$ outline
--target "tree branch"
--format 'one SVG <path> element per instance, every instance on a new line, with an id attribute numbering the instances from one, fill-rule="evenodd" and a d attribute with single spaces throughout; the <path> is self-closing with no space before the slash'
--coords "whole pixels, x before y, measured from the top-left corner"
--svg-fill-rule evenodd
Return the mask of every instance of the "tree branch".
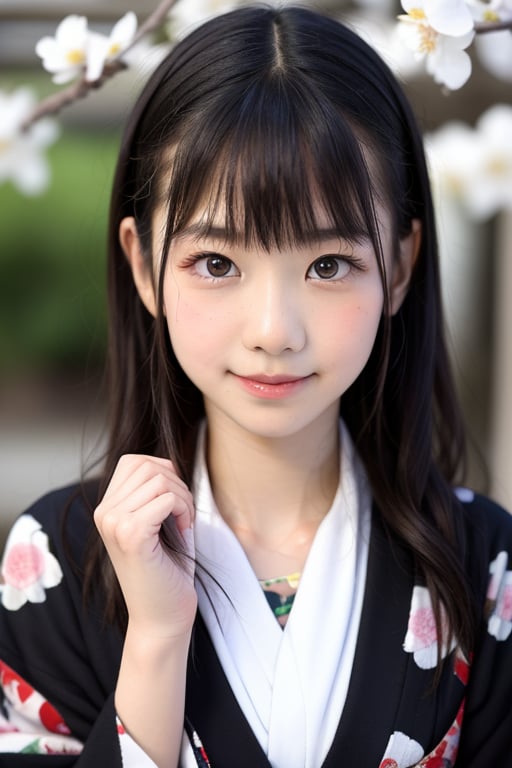
<path id="1" fill-rule="evenodd" d="M 176 4 L 177 0 L 163 0 L 156 8 L 146 19 L 144 23 L 139 28 L 131 44 L 119 55 L 121 56 L 134 46 L 147 34 L 158 28 L 165 20 L 172 7 Z"/>
<path id="2" fill-rule="evenodd" d="M 163 0 L 147 18 L 137 31 L 131 43 L 119 54 L 106 64 L 99 79 L 91 82 L 86 80 L 84 76 L 70 86 L 40 101 L 39 103 L 21 125 L 21 130 L 26 131 L 36 122 L 44 116 L 57 113 L 70 104 L 88 95 L 90 91 L 100 88 L 104 82 L 126 68 L 122 60 L 123 56 L 130 50 L 146 35 L 155 30 L 163 23 L 172 7 L 176 4 L 177 0 Z"/>
<path id="3" fill-rule="evenodd" d="M 484 34 L 499 31 L 508 30 L 512 31 L 512 19 L 507 21 L 485 22 L 476 22 L 474 26 L 475 32 L 479 34 Z"/>

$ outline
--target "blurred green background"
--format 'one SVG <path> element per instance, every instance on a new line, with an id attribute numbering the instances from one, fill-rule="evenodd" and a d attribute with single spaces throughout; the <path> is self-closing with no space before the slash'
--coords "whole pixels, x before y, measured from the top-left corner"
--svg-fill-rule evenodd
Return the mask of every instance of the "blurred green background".
<path id="1" fill-rule="evenodd" d="M 52 168 L 52 184 L 42 196 L 25 197 L 9 184 L 0 185 L 0 367 L 7 377 L 36 370 L 82 372 L 85 361 L 90 369 L 99 369 L 102 365 L 105 346 L 105 246 L 109 192 L 118 141 L 117 136 L 103 133 L 77 133 L 66 131 L 47 154 Z"/>

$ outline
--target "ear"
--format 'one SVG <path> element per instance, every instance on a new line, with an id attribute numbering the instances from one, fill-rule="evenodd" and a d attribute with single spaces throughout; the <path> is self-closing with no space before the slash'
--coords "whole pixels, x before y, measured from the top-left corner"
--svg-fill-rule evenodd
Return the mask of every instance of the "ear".
<path id="1" fill-rule="evenodd" d="M 157 313 L 157 305 L 153 280 L 152 270 L 144 256 L 135 223 L 134 217 L 127 217 L 121 220 L 119 231 L 119 240 L 132 272 L 133 279 L 140 298 L 148 311 L 155 317 Z"/>
<path id="2" fill-rule="evenodd" d="M 421 221 L 418 219 L 413 219 L 411 225 L 411 229 L 410 233 L 400 240 L 398 258 L 394 262 L 392 270 L 390 288 L 390 304 L 391 314 L 394 315 L 398 312 L 408 292 L 411 277 L 419 253 L 421 242 Z"/>

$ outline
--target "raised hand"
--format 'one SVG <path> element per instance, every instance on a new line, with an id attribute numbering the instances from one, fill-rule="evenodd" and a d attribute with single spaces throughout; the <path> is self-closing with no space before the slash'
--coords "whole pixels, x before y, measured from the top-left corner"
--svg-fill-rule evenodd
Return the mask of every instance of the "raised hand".
<path id="1" fill-rule="evenodd" d="M 95 511 L 95 522 L 109 554 L 126 602 L 131 630 L 163 640 L 189 633 L 195 616 L 197 600 L 193 582 L 193 560 L 194 554 L 192 524 L 194 517 L 194 506 L 190 490 L 177 474 L 170 460 L 142 455 L 125 455 L 119 461 L 103 499 Z M 162 525 L 171 516 L 182 539 L 186 555 L 184 568 L 168 555 L 162 546 L 159 536 Z"/>

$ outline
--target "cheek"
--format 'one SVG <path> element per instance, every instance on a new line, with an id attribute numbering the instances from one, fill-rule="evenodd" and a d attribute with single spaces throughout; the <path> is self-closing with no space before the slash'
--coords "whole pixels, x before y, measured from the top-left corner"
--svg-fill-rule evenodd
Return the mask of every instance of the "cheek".
<path id="1" fill-rule="evenodd" d="M 215 312 L 202 297 L 191 299 L 180 296 L 176 291 L 166 297 L 166 311 L 168 330 L 175 353 L 180 363 L 185 370 L 200 363 L 204 364 L 211 360 L 218 358 L 219 350 L 225 343 L 228 331 L 232 326 L 232 318 L 229 312 L 217 308 Z"/>
<path id="2" fill-rule="evenodd" d="M 359 292 L 343 301 L 331 312 L 329 317 L 324 317 L 321 325 L 330 331 L 325 334 L 325 344 L 329 343 L 330 336 L 333 351 L 338 350 L 353 354 L 356 359 L 367 359 L 373 347 L 380 322 L 383 308 L 383 293 L 380 283 L 367 290 Z"/>

